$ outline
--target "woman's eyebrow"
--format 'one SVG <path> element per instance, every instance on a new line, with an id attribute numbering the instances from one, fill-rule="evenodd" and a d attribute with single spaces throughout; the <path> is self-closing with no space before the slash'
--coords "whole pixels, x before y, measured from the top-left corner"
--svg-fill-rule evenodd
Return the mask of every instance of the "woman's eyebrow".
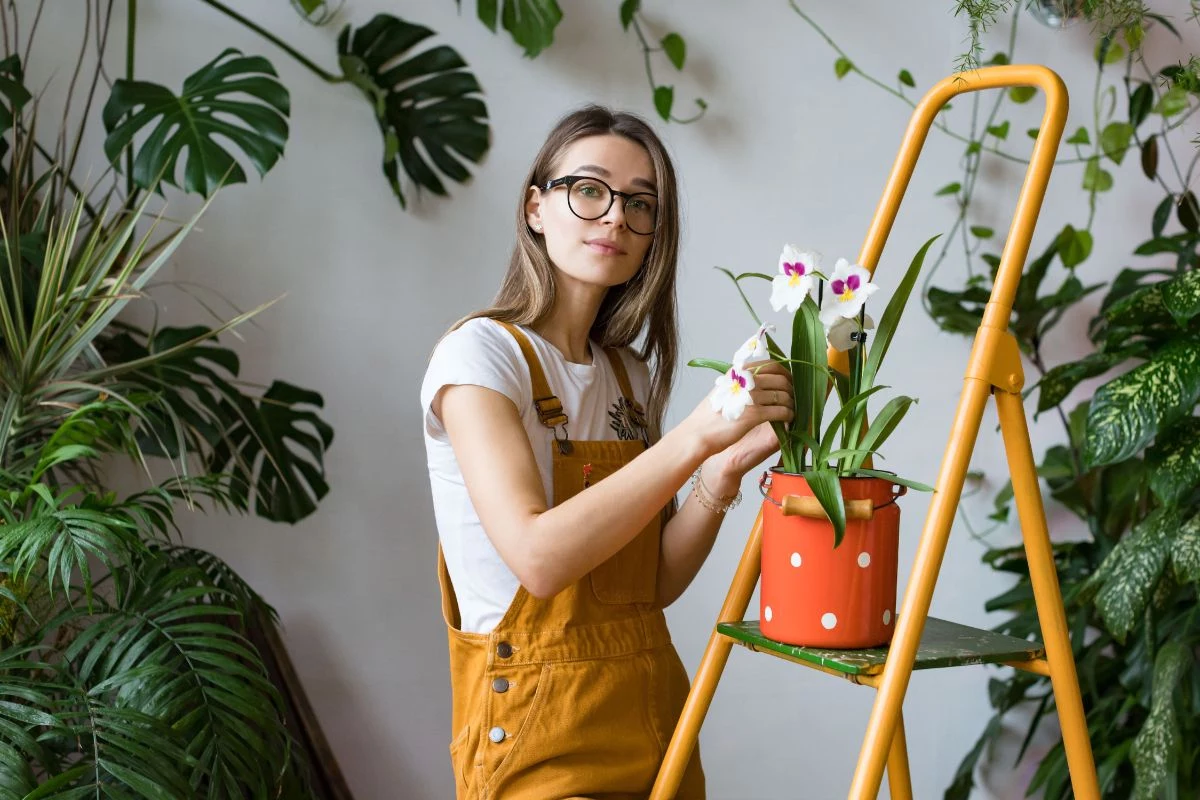
<path id="1" fill-rule="evenodd" d="M 574 168 L 573 173 L 584 171 L 592 172 L 603 178 L 611 178 L 611 173 L 606 169 L 598 165 L 586 164 Z M 644 188 L 651 192 L 657 192 L 657 188 L 653 182 L 643 178 L 633 178 L 631 184 L 640 188 Z"/>

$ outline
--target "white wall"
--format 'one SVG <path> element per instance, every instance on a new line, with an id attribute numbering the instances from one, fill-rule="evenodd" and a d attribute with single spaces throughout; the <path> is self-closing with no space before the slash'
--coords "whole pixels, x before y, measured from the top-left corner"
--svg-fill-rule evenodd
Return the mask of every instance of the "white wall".
<path id="1" fill-rule="evenodd" d="M 361 24 L 381 10 L 427 24 L 464 55 L 486 89 L 493 130 L 493 149 L 471 184 L 403 213 L 379 174 L 380 141 L 368 109 L 352 88 L 325 86 L 276 49 L 197 2 L 141 3 L 138 76 L 171 86 L 229 45 L 271 57 L 292 92 L 292 132 L 285 159 L 266 179 L 224 191 L 182 250 L 168 277 L 212 287 L 243 308 L 286 293 L 284 301 L 242 330 L 244 374 L 253 380 L 285 379 L 323 392 L 336 439 L 327 464 L 332 491 L 315 516 L 294 527 L 220 516 L 185 519 L 187 538 L 224 556 L 280 610 L 291 655 L 357 798 L 449 798 L 447 663 L 434 569 L 436 540 L 426 478 L 417 393 L 429 349 L 450 322 L 491 299 L 513 239 L 510 222 L 521 179 L 544 134 L 561 114 L 585 101 L 601 101 L 654 117 L 638 47 L 617 23 L 617 3 L 567 2 L 555 46 L 537 60 L 526 60 L 508 37 L 491 35 L 473 16 L 474 3 L 428 2 L 347 1 L 342 16 Z M 689 66 L 678 80 L 661 64 L 684 110 L 698 93 L 712 108 L 696 126 L 660 125 L 682 175 L 686 218 L 679 290 L 685 357 L 723 357 L 749 332 L 751 323 L 716 266 L 770 271 L 785 240 L 852 258 L 857 252 L 906 122 L 909 108 L 856 77 L 835 80 L 833 51 L 783 1 L 651 0 L 643 4 L 652 31 L 679 30 L 689 43 Z M 712 798 L 839 798 L 847 789 L 873 693 L 739 649 L 734 653 L 702 734 Z M 804 4 L 859 65 L 889 82 L 905 66 L 924 88 L 950 71 L 966 35 L 948 0 L 895 3 L 848 1 Z M 969 342 L 945 335 L 914 304 L 883 376 L 889 384 L 922 400 L 887 449 L 887 466 L 918 479 L 934 479 L 961 382 Z M 995 670 L 974 668 L 915 675 L 905 706 L 916 797 L 938 798 L 989 714 L 985 685 Z M 886 293 L 923 239 L 949 229 L 953 204 L 932 192 L 957 177 L 961 144 L 934 133 L 878 273 Z M 753 485 L 747 480 L 748 502 L 734 512 L 696 583 L 668 614 L 682 658 L 694 670 L 754 516 Z M 932 613 L 985 627 L 999 622 L 981 607 L 1007 583 L 978 562 L 986 546 L 1014 542 L 1014 530 L 1001 528 L 985 544 L 959 526 L 954 531 Z M 1133 156 L 1117 174 L 1120 198 L 1105 198 L 1097 216 L 1097 254 L 1083 269 L 1087 282 L 1112 276 L 1148 229 L 1148 189 Z M 1093 72 L 1086 30 L 1051 33 L 1025 18 L 1017 61 L 1047 62 L 1067 79 L 1075 105 L 1068 130 L 1090 121 Z M 47 12 L 31 71 L 37 80 L 54 76 L 48 99 L 61 95 L 80 31 L 78 14 L 55 2 Z M 286 2 L 249 4 L 247 12 L 332 70 L 337 26 L 316 31 L 297 19 Z M 1083 223 L 1086 209 L 1078 165 L 1056 173 L 1034 244 L 1038 251 L 1065 222 Z M 988 414 L 972 466 L 990 475 L 985 491 L 963 508 L 980 523 L 1005 475 L 994 415 Z M 1007 165 L 988 168 L 988 188 L 977 197 L 980 223 L 1006 228 L 1021 173 Z M 929 498 L 914 494 L 905 499 L 901 570 L 906 576 Z M 1034 764 L 1008 770 L 1009 760 L 987 780 L 978 797 L 1017 798 Z M 685 369 L 668 420 L 678 420 L 703 396 L 712 375 Z M 1049 347 L 1054 363 L 1080 351 L 1087 312 L 1065 323 Z M 183 293 L 165 288 L 156 294 L 168 321 L 205 319 Z M 1034 426 L 1037 453 L 1062 436 L 1054 417 Z M 965 269 L 953 249 L 937 283 L 957 288 Z M 1008 150 L 1024 153 L 1032 120 L 1014 119 Z M 119 75 L 125 25 L 116 22 L 110 66 Z M 952 118 L 960 131 L 968 128 L 970 102 L 959 100 Z M 89 143 L 93 178 L 104 166 L 95 130 Z M 1082 535 L 1073 521 L 1057 512 L 1058 536 Z M 196 202 L 175 197 L 170 210 L 183 216 Z"/>

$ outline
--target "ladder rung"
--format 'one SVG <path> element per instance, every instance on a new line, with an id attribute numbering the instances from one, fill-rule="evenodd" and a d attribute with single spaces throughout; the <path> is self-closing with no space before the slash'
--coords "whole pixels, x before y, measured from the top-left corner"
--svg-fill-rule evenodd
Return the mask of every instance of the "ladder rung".
<path id="1" fill-rule="evenodd" d="M 927 669 L 1010 662 L 1034 662 L 1044 659 L 1045 651 L 1041 643 L 1029 641 L 983 629 L 963 625 L 929 616 L 926 621 L 913 669 Z M 762 636 L 757 619 L 739 622 L 718 623 L 717 632 L 751 649 L 849 676 L 870 676 L 882 673 L 888 651 L 886 647 L 855 650 L 839 650 L 797 646 L 780 643 Z"/>

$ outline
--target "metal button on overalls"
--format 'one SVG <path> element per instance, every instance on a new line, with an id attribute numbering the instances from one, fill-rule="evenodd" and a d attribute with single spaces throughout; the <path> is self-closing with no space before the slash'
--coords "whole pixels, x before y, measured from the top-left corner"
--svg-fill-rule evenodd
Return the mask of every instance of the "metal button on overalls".
<path id="1" fill-rule="evenodd" d="M 497 726 L 492 728 L 489 732 L 489 739 L 494 743 L 502 743 L 506 737 L 506 733 L 503 728 Z"/>
<path id="2" fill-rule="evenodd" d="M 508 679 L 501 677 L 493 679 L 492 686 L 493 691 L 497 693 L 504 693 L 508 691 L 510 685 Z"/>

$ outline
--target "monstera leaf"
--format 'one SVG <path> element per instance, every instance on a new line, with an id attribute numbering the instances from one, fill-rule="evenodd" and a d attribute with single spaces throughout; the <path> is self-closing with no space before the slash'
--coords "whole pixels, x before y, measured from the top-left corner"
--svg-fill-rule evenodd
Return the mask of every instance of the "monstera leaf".
<path id="1" fill-rule="evenodd" d="M 477 16 L 495 34 L 498 20 L 518 45 L 524 48 L 526 56 L 533 58 L 552 44 L 555 29 L 563 16 L 556 0 L 503 0 L 501 4 L 494 0 L 477 0 Z M 457 2 L 461 9 L 461 0 Z"/>
<path id="2" fill-rule="evenodd" d="M 133 181 L 142 188 L 153 188 L 159 180 L 208 197 L 222 184 L 246 182 L 246 175 L 234 154 L 226 149 L 225 140 L 235 145 L 261 176 L 282 156 L 288 135 L 289 92 L 277 79 L 275 69 L 265 57 L 247 56 L 229 48 L 184 81 L 182 93 L 178 96 L 164 86 L 142 81 L 117 80 L 103 112 L 103 122 L 108 133 L 104 145 L 106 156 L 120 170 L 120 157 L 139 132 L 151 127 L 133 161 Z M 187 150 L 182 186 L 176 178 L 178 162 Z"/>
<path id="3" fill-rule="evenodd" d="M 278 381 L 261 396 L 245 394 L 237 384 L 239 361 L 235 353 L 210 341 L 164 355 L 184 342 L 193 342 L 209 334 L 208 328 L 200 327 L 162 329 L 150 336 L 131 327 L 104 343 L 104 355 L 112 364 L 139 361 L 157 353 L 157 361 L 123 375 L 122 382 L 159 398 L 144 408 L 148 424 L 141 446 L 145 453 L 178 458 L 188 453 L 203 453 L 210 472 L 222 474 L 229 484 L 229 498 L 239 509 L 250 510 L 269 520 L 295 522 L 310 514 L 328 490 L 322 461 L 334 435 L 332 429 L 315 411 L 324 405 L 319 393 Z"/>
<path id="4" fill-rule="evenodd" d="M 384 142 L 383 170 L 402 207 L 407 203 L 399 180 L 399 165 L 414 183 L 439 195 L 447 194 L 438 172 L 461 184 L 471 176 L 462 159 L 478 164 L 490 146 L 486 107 L 479 95 L 482 89 L 457 52 L 445 45 L 417 51 L 417 46 L 435 34 L 432 30 L 382 13 L 355 31 L 348 24 L 338 37 L 339 60 L 345 76 L 360 89 L 372 105 Z"/>

